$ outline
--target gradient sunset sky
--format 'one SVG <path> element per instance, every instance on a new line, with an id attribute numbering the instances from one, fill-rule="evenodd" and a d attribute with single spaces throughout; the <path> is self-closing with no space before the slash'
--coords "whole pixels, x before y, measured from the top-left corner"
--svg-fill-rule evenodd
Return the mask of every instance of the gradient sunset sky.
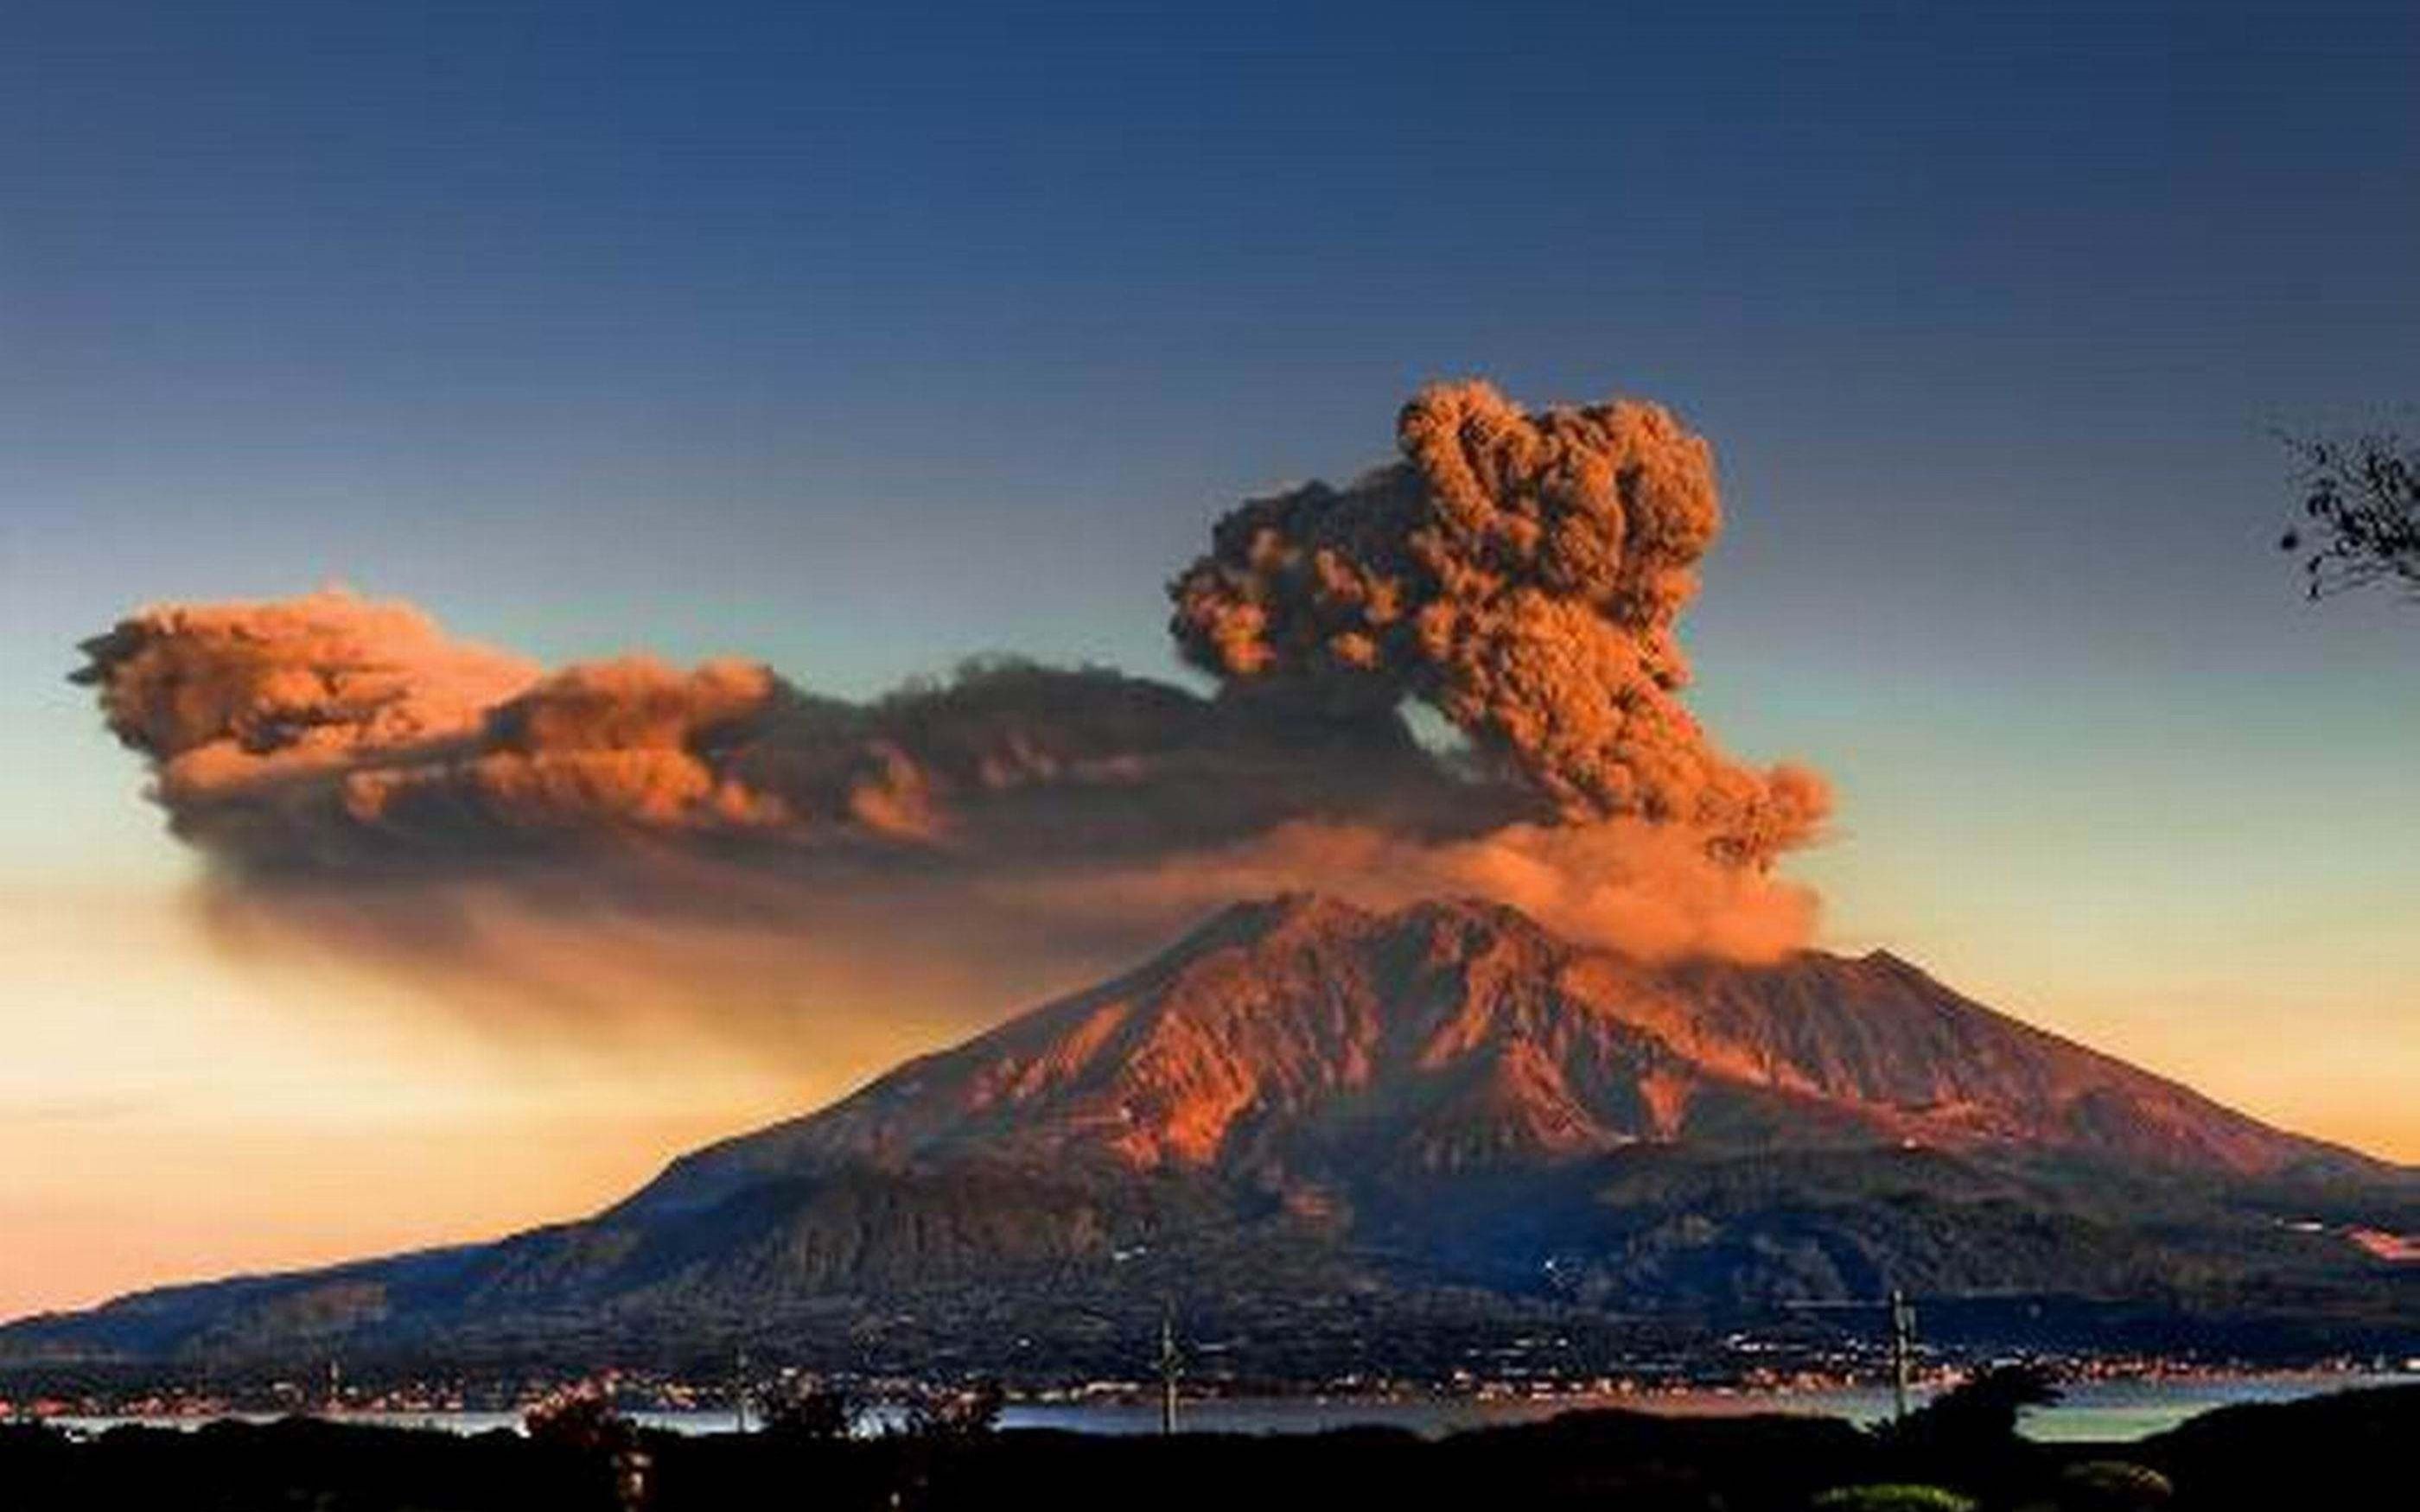
<path id="1" fill-rule="evenodd" d="M 456 632 L 555 661 L 632 650 L 760 657 L 810 688 L 857 696 L 991 649 L 1176 677 L 1161 586 L 1239 497 L 1384 460 L 1395 406 L 1421 381 L 1479 375 L 1533 405 L 1629 393 L 1667 402 L 1716 444 L 1730 523 L 1687 625 L 1700 713 L 1733 750 L 1822 766 L 1841 794 L 1833 839 L 1788 865 L 1825 894 L 1825 944 L 1893 949 L 1977 996 L 2292 1127 L 2420 1162 L 2420 607 L 2379 597 L 2307 606 L 2273 540 L 2292 501 L 2276 428 L 2420 427 L 2420 8 L 2373 5 L 1213 6 L 23 3 L 0 10 L 0 1315 L 92 1301 L 135 1285 L 496 1232 L 595 1208 L 685 1146 L 812 1105 L 941 1031 L 838 1037 L 810 1076 L 712 1045 L 532 1048 L 334 963 L 228 959 L 186 906 L 195 872 L 68 671 L 78 641 L 148 601 L 289 595 L 332 580 L 423 604 Z"/>

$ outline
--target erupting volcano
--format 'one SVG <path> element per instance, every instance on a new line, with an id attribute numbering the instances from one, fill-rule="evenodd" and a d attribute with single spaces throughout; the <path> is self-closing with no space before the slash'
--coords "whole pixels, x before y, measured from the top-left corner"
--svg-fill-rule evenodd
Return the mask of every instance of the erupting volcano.
<path id="1" fill-rule="evenodd" d="M 347 1352 L 625 1351 L 769 1334 L 786 1349 L 843 1356 L 866 1318 L 995 1308 L 1036 1351 L 1080 1348 L 1090 1308 L 1180 1287 L 1247 1320 L 1351 1298 L 1383 1315 L 1390 1307 L 1708 1309 L 1870 1299 L 1895 1284 L 1944 1295 L 2030 1289 L 2088 1298 L 2283 1280 L 2388 1291 L 2412 1276 L 2350 1236 L 2409 1223 L 2416 1198 L 2410 1172 L 2238 1115 L 2182 1087 L 1991 1011 L 1893 957 L 1797 953 L 1775 964 L 1650 964 L 1562 939 L 1501 903 L 1435 901 L 1380 914 L 1318 896 L 1233 905 L 1140 968 L 902 1067 L 823 1111 L 687 1155 L 629 1198 L 590 1219 L 488 1244 L 302 1274 L 157 1292 L 0 1333 L 9 1357 L 211 1357 L 342 1348 Z"/>

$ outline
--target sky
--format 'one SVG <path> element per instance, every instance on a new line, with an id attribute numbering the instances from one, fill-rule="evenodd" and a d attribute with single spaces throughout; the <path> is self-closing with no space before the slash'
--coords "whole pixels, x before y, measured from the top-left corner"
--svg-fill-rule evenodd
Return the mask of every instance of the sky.
<path id="1" fill-rule="evenodd" d="M 1238 498 L 1384 460 L 1396 406 L 1423 381 L 1482 376 L 1527 403 L 1652 396 L 1715 443 L 1730 523 L 1686 625 L 1699 714 L 1738 752 L 1822 767 L 1840 795 L 1829 840 L 1786 865 L 1824 895 L 1824 944 L 1894 949 L 1978 997 L 2297 1129 L 2420 1162 L 2419 607 L 2382 596 L 2307 605 L 2273 540 L 2293 501 L 2277 432 L 2420 426 L 2419 11 L 2407 5 L 1094 6 L 19 3 L 0 13 L 0 1316 L 94 1301 L 132 1286 L 496 1233 L 595 1209 L 689 1144 L 808 1107 L 878 1070 L 898 1044 L 837 1043 L 806 1072 L 700 1044 L 602 1055 L 508 1045 L 342 963 L 231 957 L 194 917 L 196 874 L 68 671 L 78 641 L 147 602 L 294 594 L 334 580 L 421 604 L 458 633 L 553 661 L 628 651 L 760 657 L 809 688 L 860 696 L 993 649 L 1177 677 L 1161 586 Z"/>

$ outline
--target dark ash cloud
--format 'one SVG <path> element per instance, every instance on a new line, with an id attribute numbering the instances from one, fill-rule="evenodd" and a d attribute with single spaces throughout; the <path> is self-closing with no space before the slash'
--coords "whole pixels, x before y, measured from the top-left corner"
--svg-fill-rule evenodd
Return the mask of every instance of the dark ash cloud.
<path id="1" fill-rule="evenodd" d="M 287 601 L 155 607 L 85 643 L 83 669 L 113 733 L 147 758 L 173 829 L 211 861 L 210 906 L 233 940 L 309 948 L 444 979 L 450 991 L 574 1010 L 666 1010 L 793 1030 L 832 1002 L 913 1013 L 972 992 L 985 1012 L 1115 964 L 1234 894 L 1307 887 L 1381 903 L 1426 892 L 1482 893 L 1534 910 L 1563 930 L 1644 955 L 1774 955 L 1805 940 L 1813 900 L 1768 872 L 1774 856 L 1815 833 L 1827 803 L 1821 779 L 1794 766 L 1757 772 L 1718 753 L 1679 700 L 1688 677 L 1673 631 L 1719 523 L 1708 448 L 1657 407 L 1633 403 L 1526 414 L 1480 385 L 1426 391 L 1403 411 L 1399 459 L 1342 490 L 1318 484 L 1238 507 L 1171 588 L 1179 648 L 1221 683 L 1211 696 L 1113 671 L 992 659 L 866 703 L 816 696 L 748 661 L 675 668 L 642 656 L 547 670 L 450 637 L 416 609 L 329 591 Z M 1402 711 L 1427 702 L 1468 737 L 1464 752 L 1423 749 Z"/>

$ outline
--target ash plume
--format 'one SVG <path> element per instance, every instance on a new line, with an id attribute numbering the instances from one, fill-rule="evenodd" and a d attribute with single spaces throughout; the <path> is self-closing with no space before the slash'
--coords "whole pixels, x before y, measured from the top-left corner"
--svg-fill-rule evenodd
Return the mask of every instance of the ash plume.
<path id="1" fill-rule="evenodd" d="M 1624 816 L 1692 826 L 1727 856 L 1759 864 L 1809 837 L 1829 806 L 1823 780 L 1802 767 L 1747 770 L 1717 753 L 1677 697 L 1690 674 L 1674 631 L 1720 521 L 1710 447 L 1658 406 L 1636 401 L 1525 414 L 1483 383 L 1430 388 L 1403 409 L 1397 429 L 1402 459 L 1341 490 L 1319 483 L 1249 502 L 1218 522 L 1213 549 L 1175 580 L 1173 630 L 1187 659 L 1222 679 L 1301 684 L 1348 706 L 1389 706 L 1408 697 L 1435 706 L 1499 767 L 1531 785 L 1565 824 Z"/>
<path id="2" fill-rule="evenodd" d="M 1708 449 L 1658 408 L 1632 403 L 1526 415 L 1477 385 L 1427 391 L 1403 411 L 1399 461 L 1342 490 L 1316 484 L 1236 509 L 1171 589 L 1180 651 L 1222 682 L 1212 695 L 1114 671 L 992 659 L 863 703 L 815 695 L 744 660 L 681 669 L 636 656 L 554 670 L 449 638 L 419 610 L 332 590 L 280 603 L 173 606 L 142 610 L 82 647 L 110 730 L 147 759 L 173 829 L 209 861 L 205 903 L 233 945 L 360 963 L 432 980 L 453 997 L 590 1017 L 661 1011 L 782 1035 L 870 1012 L 952 1028 L 1117 964 L 1234 895 L 1310 887 L 1380 904 L 1434 893 L 1479 893 L 1524 907 L 1563 932 L 1645 956 L 1775 956 L 1805 941 L 1813 899 L 1768 869 L 1822 821 L 1823 785 L 1798 767 L 1755 772 L 1715 752 L 1678 700 L 1687 676 L 1673 628 L 1718 523 Z M 1437 753 L 1416 741 L 1402 708 L 1427 702 L 1468 736 L 1469 750 Z"/>
<path id="3" fill-rule="evenodd" d="M 175 830 L 246 880 L 414 874 L 494 864 L 678 852 L 782 872 L 967 869 L 991 861 L 1047 863 L 1218 844 L 1307 813 L 1339 811 L 1409 824 L 1455 805 L 1511 812 L 1518 796 L 1462 780 L 1427 755 L 1388 710 L 1341 717 L 1256 701 L 1222 701 L 1114 671 L 989 659 L 862 705 L 807 694 L 756 663 L 718 660 L 682 671 L 641 656 L 577 665 L 550 674 L 483 648 L 449 641 L 417 610 L 328 591 L 291 602 L 148 609 L 88 642 L 77 680 L 96 686 L 112 731 L 149 758 Z"/>

